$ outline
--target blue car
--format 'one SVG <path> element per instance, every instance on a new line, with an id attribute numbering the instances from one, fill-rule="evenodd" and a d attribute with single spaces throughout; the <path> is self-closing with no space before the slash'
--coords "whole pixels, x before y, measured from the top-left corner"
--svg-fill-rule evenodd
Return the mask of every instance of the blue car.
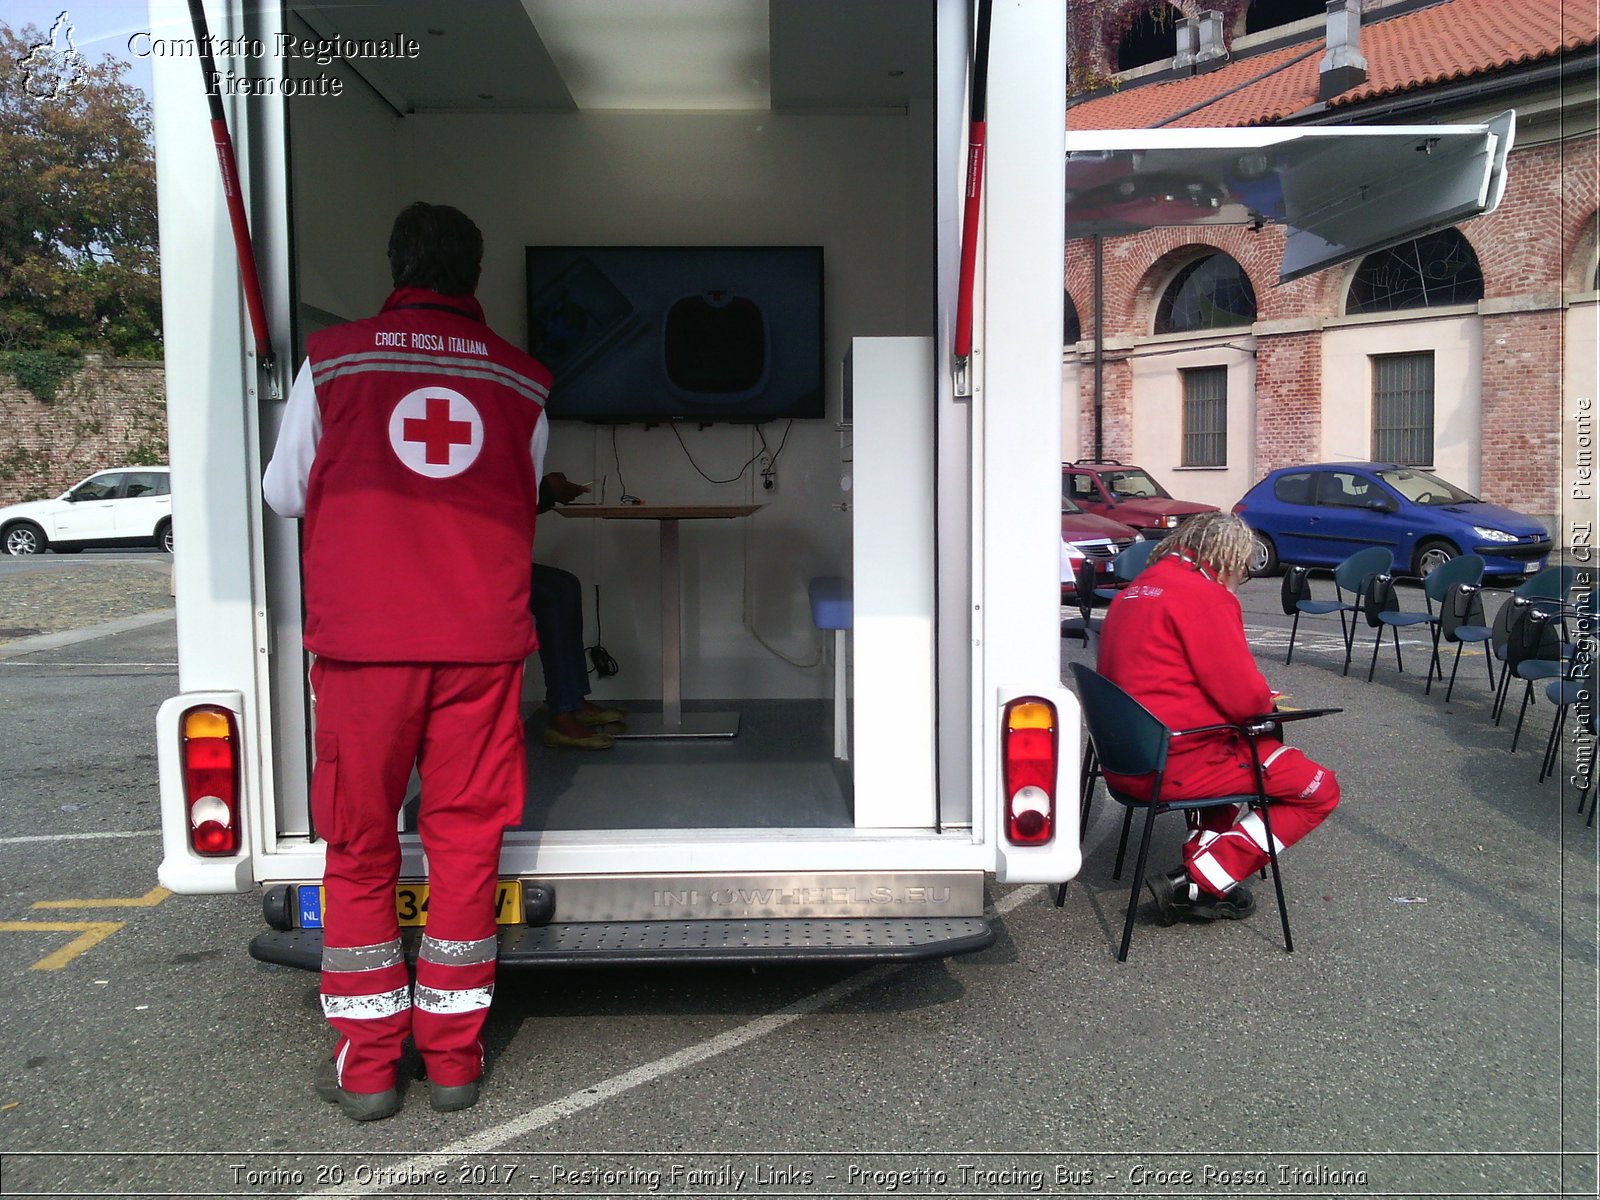
<path id="1" fill-rule="evenodd" d="M 1485 575 L 1528 575 L 1543 568 L 1553 547 L 1549 531 L 1534 518 L 1482 500 L 1424 470 L 1390 463 L 1324 463 L 1284 468 L 1269 473 L 1232 508 L 1257 534 L 1250 570 L 1256 575 L 1273 573 L 1281 564 L 1333 567 L 1351 554 L 1371 546 L 1384 546 L 1392 551 L 1396 573 L 1423 576 L 1461 553 L 1477 553 L 1485 559 Z"/>

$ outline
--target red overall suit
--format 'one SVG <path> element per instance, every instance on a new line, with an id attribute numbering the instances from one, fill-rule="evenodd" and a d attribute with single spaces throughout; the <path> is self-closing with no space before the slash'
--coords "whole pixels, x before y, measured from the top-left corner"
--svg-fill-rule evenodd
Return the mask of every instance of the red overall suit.
<path id="1" fill-rule="evenodd" d="M 1258 717 L 1272 710 L 1272 692 L 1248 650 L 1238 598 L 1184 557 L 1166 555 L 1156 560 L 1113 600 L 1103 624 L 1098 663 L 1100 672 L 1123 688 L 1173 731 Z M 1218 896 L 1268 862 L 1264 824 L 1258 814 L 1222 807 L 1188 813 L 1191 831 L 1183 850 L 1184 867 L 1203 891 Z M 1333 773 L 1275 738 L 1258 737 L 1274 836 L 1279 852 L 1318 826 L 1339 801 L 1339 788 Z M 1172 739 L 1162 789 L 1162 799 L 1193 799 L 1255 792 L 1251 749 L 1239 734 L 1219 732 Z M 1151 779 L 1107 775 L 1113 784 L 1136 795 L 1149 795 Z"/>
<path id="2" fill-rule="evenodd" d="M 266 482 L 267 499 L 283 515 L 295 515 L 294 475 L 303 475 L 305 646 L 317 655 L 311 677 L 317 723 L 311 805 L 315 832 L 327 841 L 322 989 L 324 1013 L 341 1038 L 334 1056 L 340 1087 L 363 1094 L 392 1088 L 403 1039 L 412 1034 L 433 1082 L 449 1087 L 470 1083 L 482 1073 L 481 1031 L 493 991 L 496 950 L 495 891 L 503 828 L 522 817 L 526 770 L 519 708 L 523 659 L 537 647 L 527 599 L 539 484 L 533 446 L 550 380 L 546 368 L 491 332 L 475 299 L 401 288 L 377 316 L 312 335 L 296 393 L 314 387 L 314 410 L 291 435 L 295 393 Z M 427 923 L 416 966 L 415 1000 L 401 947 L 394 892 L 402 860 L 396 822 L 413 764 L 421 774 L 419 828 L 430 880 Z"/>

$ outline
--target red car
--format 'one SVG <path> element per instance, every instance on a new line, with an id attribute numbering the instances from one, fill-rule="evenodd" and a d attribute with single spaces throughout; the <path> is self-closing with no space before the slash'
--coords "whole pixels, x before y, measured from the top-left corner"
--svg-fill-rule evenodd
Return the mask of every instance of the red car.
<path id="1" fill-rule="evenodd" d="M 1189 517 L 1204 512 L 1218 511 L 1217 506 L 1175 499 L 1142 468 L 1109 461 L 1064 463 L 1062 469 L 1062 496 L 1075 502 L 1086 512 L 1102 516 L 1135 528 L 1148 539 L 1160 539 Z"/>
<path id="2" fill-rule="evenodd" d="M 1111 586 L 1110 570 L 1113 559 L 1126 548 L 1143 539 L 1139 531 L 1113 520 L 1087 512 L 1063 494 L 1061 514 L 1060 584 L 1062 604 L 1076 604 L 1076 577 L 1079 565 L 1087 561 L 1093 569 L 1096 586 Z"/>

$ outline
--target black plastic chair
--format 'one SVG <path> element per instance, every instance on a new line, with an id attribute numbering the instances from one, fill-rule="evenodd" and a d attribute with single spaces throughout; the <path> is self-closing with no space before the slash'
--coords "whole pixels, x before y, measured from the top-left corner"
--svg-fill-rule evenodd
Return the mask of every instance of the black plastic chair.
<path id="1" fill-rule="evenodd" d="M 1525 687 L 1511 748 L 1515 753 L 1535 682 L 1562 678 L 1566 673 L 1567 653 L 1562 640 L 1563 616 L 1560 605 L 1552 600 L 1522 600 L 1514 596 L 1509 603 L 1513 611 L 1507 627 L 1506 653 L 1497 698 L 1496 725 L 1503 714 L 1513 678 L 1524 680 Z"/>
<path id="2" fill-rule="evenodd" d="M 1345 643 L 1344 674 L 1348 674 L 1356 628 L 1362 609 L 1362 597 L 1372 577 L 1389 573 L 1393 565 L 1392 553 L 1387 547 L 1370 547 L 1347 557 L 1333 571 L 1337 599 L 1331 600 L 1318 600 L 1307 597 L 1296 600 L 1286 665 L 1291 663 L 1301 615 L 1323 615 L 1338 613 Z M 1289 586 L 1286 575 L 1285 588 Z"/>
<path id="3" fill-rule="evenodd" d="M 1131 544 L 1116 556 L 1111 565 L 1111 574 L 1125 585 L 1133 581 L 1149 563 L 1150 556 L 1158 543 L 1150 539 Z M 1119 589 L 1102 587 L 1094 590 L 1094 595 L 1104 600 L 1109 601 L 1117 596 Z"/>
<path id="4" fill-rule="evenodd" d="M 1292 952 L 1293 947 L 1260 760 L 1256 752 L 1256 737 L 1277 732 L 1282 723 L 1340 710 L 1330 709 L 1267 714 L 1259 721 L 1244 724 L 1222 723 L 1185 730 L 1171 730 L 1124 690 L 1087 665 L 1074 663 L 1071 667 L 1099 771 L 1108 795 L 1124 808 L 1123 831 L 1113 878 L 1119 878 L 1134 808 L 1143 808 L 1146 813 L 1117 961 L 1126 961 L 1140 892 L 1147 866 L 1155 819 L 1160 813 L 1189 811 L 1229 805 L 1247 805 L 1262 815 L 1274 885 L 1278 902 L 1286 952 Z M 1230 729 L 1247 738 L 1255 758 L 1255 792 L 1199 799 L 1163 800 L 1160 796 L 1170 742 L 1173 738 Z M 1112 785 L 1105 773 L 1153 779 L 1150 800 L 1133 797 Z"/>
<path id="5" fill-rule="evenodd" d="M 1074 568 L 1075 601 L 1080 615 L 1076 618 L 1070 617 L 1061 621 L 1061 637 L 1080 637 L 1087 649 L 1093 629 L 1092 619 L 1093 611 L 1094 581 L 1094 565 L 1087 559 L 1079 559 Z"/>
<path id="6" fill-rule="evenodd" d="M 1513 595 L 1528 600 L 1552 600 L 1563 603 L 1567 602 L 1576 582 L 1577 568 L 1573 566 L 1552 565 L 1527 578 L 1513 590 Z"/>
<path id="7" fill-rule="evenodd" d="M 1436 674 L 1442 680 L 1443 674 L 1439 656 L 1442 604 L 1449 590 L 1457 584 L 1480 585 L 1485 564 L 1481 556 L 1469 554 L 1459 556 L 1433 570 L 1422 582 L 1426 611 L 1401 611 L 1390 576 L 1374 576 L 1373 581 L 1382 583 L 1383 603 L 1367 605 L 1368 622 L 1377 630 L 1367 681 L 1372 682 L 1385 626 L 1392 630 L 1398 670 L 1404 673 L 1398 630 L 1426 624 L 1432 641 L 1432 652 L 1424 694 L 1431 694 L 1431 683 Z"/>
<path id="8" fill-rule="evenodd" d="M 1470 584 L 1455 584 L 1441 603 L 1440 636 L 1445 643 L 1455 642 L 1456 650 L 1445 700 L 1450 701 L 1463 647 L 1467 643 L 1483 644 L 1491 695 L 1497 690 L 1493 664 L 1496 654 L 1489 644 L 1497 638 L 1504 644 L 1504 624 L 1498 630 L 1487 621 L 1483 601 L 1483 588 Z"/>

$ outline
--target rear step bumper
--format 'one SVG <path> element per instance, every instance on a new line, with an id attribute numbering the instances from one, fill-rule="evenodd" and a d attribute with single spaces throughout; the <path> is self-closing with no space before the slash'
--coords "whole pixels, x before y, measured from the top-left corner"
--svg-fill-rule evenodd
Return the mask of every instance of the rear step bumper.
<path id="1" fill-rule="evenodd" d="M 959 918 L 847 918 L 784 920 L 709 920 L 569 923 L 540 926 L 501 926 L 497 961 L 502 968 L 535 968 L 746 963 L 911 960 L 945 957 L 983 949 L 993 942 L 996 932 L 987 916 Z M 265 930 L 250 941 L 250 955 L 259 961 L 316 971 L 320 969 L 323 940 L 322 929 Z M 407 929 L 403 933 L 408 959 L 414 958 L 421 930 Z"/>

